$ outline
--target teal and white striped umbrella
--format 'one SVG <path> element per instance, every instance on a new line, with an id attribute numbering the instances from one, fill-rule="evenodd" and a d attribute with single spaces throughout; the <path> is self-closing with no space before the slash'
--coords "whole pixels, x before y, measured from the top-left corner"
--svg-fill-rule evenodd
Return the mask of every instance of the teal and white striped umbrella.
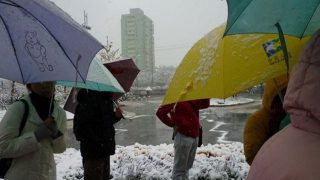
<path id="1" fill-rule="evenodd" d="M 71 87 L 75 87 L 89 89 L 99 91 L 107 91 L 111 92 L 124 93 L 124 91 L 120 84 L 118 82 L 108 69 L 104 67 L 105 66 L 101 63 L 99 59 L 95 58 L 91 63 L 89 69 L 86 81 L 85 83 L 77 82 L 61 81 L 57 81 L 58 86 L 59 85 Z"/>

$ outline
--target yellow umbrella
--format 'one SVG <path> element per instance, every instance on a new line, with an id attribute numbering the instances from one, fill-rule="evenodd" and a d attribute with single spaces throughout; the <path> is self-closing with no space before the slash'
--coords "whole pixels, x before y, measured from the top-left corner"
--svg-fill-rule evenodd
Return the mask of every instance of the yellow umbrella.
<path id="1" fill-rule="evenodd" d="M 221 25 L 210 32 L 201 39 L 190 49 L 177 69 L 164 97 L 162 104 L 166 104 L 195 99 L 212 98 L 226 98 L 234 94 L 251 87 L 257 84 L 287 72 L 280 41 L 277 34 L 247 34 L 235 35 L 223 37 L 225 25 Z M 301 50 L 309 37 L 301 39 L 291 36 L 285 36 L 289 57 L 289 72 L 297 60 Z"/>

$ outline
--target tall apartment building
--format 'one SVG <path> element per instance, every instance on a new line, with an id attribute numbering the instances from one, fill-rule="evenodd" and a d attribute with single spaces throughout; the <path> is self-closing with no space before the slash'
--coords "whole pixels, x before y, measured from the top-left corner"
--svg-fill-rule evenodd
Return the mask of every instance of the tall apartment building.
<path id="1" fill-rule="evenodd" d="M 142 10 L 138 8 L 133 8 L 135 9 L 130 9 L 130 13 L 122 15 L 121 20 L 121 34 L 122 46 L 121 50 L 122 52 L 122 56 L 126 57 L 130 57 L 134 59 L 137 65 L 141 71 L 145 72 L 149 72 L 153 73 L 155 65 L 154 44 L 154 26 L 152 20 L 144 14 Z"/>

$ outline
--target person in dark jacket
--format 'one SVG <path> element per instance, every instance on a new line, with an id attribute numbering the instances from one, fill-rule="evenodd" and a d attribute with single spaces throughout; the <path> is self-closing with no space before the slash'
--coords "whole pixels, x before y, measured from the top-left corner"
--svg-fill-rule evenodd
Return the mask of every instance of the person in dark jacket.
<path id="1" fill-rule="evenodd" d="M 189 170 L 192 166 L 194 161 L 200 133 L 199 112 L 200 109 L 208 108 L 210 104 L 210 99 L 204 99 L 202 100 L 194 100 L 190 101 L 180 102 L 176 104 L 171 104 L 160 106 L 157 111 L 156 114 L 161 121 L 168 126 L 174 128 L 174 147 L 175 151 L 174 164 L 172 175 L 172 180 L 188 179 L 188 174 Z"/>
<path id="2" fill-rule="evenodd" d="M 102 92 L 84 89 L 80 89 L 77 96 L 78 105 L 77 105 L 75 113 L 73 130 L 77 140 L 80 141 L 80 151 L 83 159 L 84 177 L 85 180 L 104 180 L 110 178 L 110 155 L 115 154 L 115 130 L 113 124 L 119 121 L 123 117 L 121 109 L 118 107 L 114 107 L 114 103 L 112 99 L 112 93 L 108 92 Z"/>

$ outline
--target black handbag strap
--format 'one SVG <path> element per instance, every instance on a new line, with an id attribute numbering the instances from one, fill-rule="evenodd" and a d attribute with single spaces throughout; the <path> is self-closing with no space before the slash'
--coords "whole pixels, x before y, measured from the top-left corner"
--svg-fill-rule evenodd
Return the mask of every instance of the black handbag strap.
<path id="1" fill-rule="evenodd" d="M 22 102 L 23 102 L 24 106 L 25 106 L 24 111 L 23 117 L 20 123 L 19 132 L 19 136 L 21 135 L 22 131 L 23 130 L 26 123 L 26 122 L 28 115 L 29 109 L 28 102 L 26 100 L 22 99 L 18 100 Z"/>

